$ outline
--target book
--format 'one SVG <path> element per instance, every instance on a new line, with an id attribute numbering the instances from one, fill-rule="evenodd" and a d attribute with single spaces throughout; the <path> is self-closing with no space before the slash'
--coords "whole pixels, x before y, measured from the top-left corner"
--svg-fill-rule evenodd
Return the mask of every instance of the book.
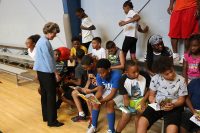
<path id="1" fill-rule="evenodd" d="M 149 106 L 155 110 L 156 111 L 160 111 L 161 109 L 158 103 L 152 103 L 147 105 Z"/>
<path id="2" fill-rule="evenodd" d="M 101 104 L 98 99 L 94 96 L 95 95 L 91 93 L 89 94 L 85 94 L 87 95 L 82 94 L 78 94 L 78 96 L 79 96 L 84 99 L 84 100 L 89 101 L 96 104 Z"/>
<path id="3" fill-rule="evenodd" d="M 197 116 L 193 115 L 190 119 L 190 121 L 194 122 L 196 125 L 200 126 L 200 121 L 195 118 Z"/>
<path id="4" fill-rule="evenodd" d="M 82 87 L 78 86 L 68 86 L 71 88 L 75 90 L 76 89 L 80 89 Z"/>
<path id="5" fill-rule="evenodd" d="M 127 114 L 129 113 L 134 114 L 137 112 L 134 108 L 128 107 L 130 106 L 127 107 L 123 105 L 122 104 L 119 108 L 121 111 Z"/>

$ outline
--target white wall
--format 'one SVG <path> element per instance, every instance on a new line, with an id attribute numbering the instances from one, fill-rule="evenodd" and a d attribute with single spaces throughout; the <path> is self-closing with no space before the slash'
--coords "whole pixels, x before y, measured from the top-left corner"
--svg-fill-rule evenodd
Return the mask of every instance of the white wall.
<path id="1" fill-rule="evenodd" d="M 95 33 L 95 36 L 100 36 L 103 40 L 105 46 L 105 42 L 109 40 L 113 40 L 118 33 L 122 30 L 122 28 L 118 26 L 119 19 L 120 20 L 124 19 L 125 15 L 122 7 L 125 0 L 81 0 L 82 7 L 84 8 L 86 13 L 92 20 L 97 29 L 94 33 Z M 147 40 L 151 34 L 159 34 L 163 36 L 163 38 L 165 45 L 170 47 L 171 49 L 171 45 L 170 40 L 168 36 L 169 24 L 170 17 L 167 12 L 168 4 L 169 4 L 169 0 L 151 0 L 149 3 L 140 14 L 141 17 L 143 22 L 144 22 L 150 27 L 150 31 L 146 34 L 139 34 L 138 38 L 139 38 L 137 45 L 137 56 L 139 57 L 143 57 L 146 51 L 146 46 Z M 132 1 L 134 5 L 134 10 L 139 11 L 142 7 L 148 0 L 132 0 Z M 124 39 L 124 35 L 122 33 L 117 39 L 115 42 L 121 48 Z"/>
<path id="2" fill-rule="evenodd" d="M 37 33 L 41 35 L 43 35 L 42 29 L 43 29 L 44 24 L 48 21 L 56 22 L 60 27 L 61 31 L 58 35 L 52 42 L 54 48 L 64 45 L 66 46 L 63 21 L 63 11 L 62 0 L 31 0 L 33 3 L 41 13 L 44 18 L 44 19 L 41 17 L 39 13 L 35 9 L 30 2 L 30 0 L 1 0 L 0 3 L 0 44 L 4 44 L 11 45 L 26 47 L 24 43 L 27 37 L 33 34 Z"/>

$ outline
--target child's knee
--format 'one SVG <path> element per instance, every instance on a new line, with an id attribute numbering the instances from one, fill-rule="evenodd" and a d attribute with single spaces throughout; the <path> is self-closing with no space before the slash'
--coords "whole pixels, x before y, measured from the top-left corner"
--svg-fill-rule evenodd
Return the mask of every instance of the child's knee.
<path id="1" fill-rule="evenodd" d="M 74 97 L 78 97 L 79 92 L 77 90 L 73 90 L 75 91 L 72 91 L 72 96 Z"/>
<path id="2" fill-rule="evenodd" d="M 107 110 L 114 111 L 115 102 L 112 100 L 111 100 L 107 102 L 106 105 Z"/>
<path id="3" fill-rule="evenodd" d="M 131 118 L 131 114 L 129 113 L 122 113 L 122 119 L 125 120 L 123 119 L 127 120 Z"/>

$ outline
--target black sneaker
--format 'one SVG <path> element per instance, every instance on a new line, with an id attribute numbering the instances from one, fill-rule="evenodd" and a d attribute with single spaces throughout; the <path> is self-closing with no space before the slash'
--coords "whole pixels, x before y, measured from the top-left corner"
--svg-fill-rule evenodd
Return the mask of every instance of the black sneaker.
<path id="1" fill-rule="evenodd" d="M 74 122 L 78 122 L 87 120 L 86 119 L 86 117 L 84 116 L 78 116 L 80 115 L 73 117 L 70 119 Z"/>

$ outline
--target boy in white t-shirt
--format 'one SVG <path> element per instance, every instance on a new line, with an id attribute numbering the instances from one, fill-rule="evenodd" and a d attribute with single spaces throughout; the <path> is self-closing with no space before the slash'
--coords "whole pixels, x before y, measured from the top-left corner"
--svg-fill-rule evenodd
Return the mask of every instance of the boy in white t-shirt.
<path id="1" fill-rule="evenodd" d="M 76 16 L 81 19 L 81 26 L 80 26 L 82 38 L 82 44 L 88 49 L 91 42 L 93 38 L 92 30 L 95 30 L 96 28 L 92 23 L 92 22 L 88 16 L 87 15 L 82 8 L 80 8 L 76 10 Z"/>
<path id="2" fill-rule="evenodd" d="M 92 48 L 93 46 L 92 52 L 92 56 L 98 60 L 102 58 L 106 58 L 106 54 L 105 49 L 101 47 L 101 38 L 99 37 L 95 37 L 94 39 L 93 37 L 92 44 Z"/>
<path id="3" fill-rule="evenodd" d="M 150 103 L 156 103 L 160 106 L 160 110 L 156 111 L 152 107 L 148 106 L 143 113 L 139 120 L 137 129 L 137 133 L 142 133 L 147 132 L 147 131 L 151 126 L 155 122 L 159 119 L 163 117 L 165 125 L 165 132 L 168 133 L 178 133 L 178 131 L 181 121 L 181 114 L 183 110 L 183 106 L 185 102 L 185 98 L 188 93 L 187 91 L 187 87 L 184 78 L 176 73 L 173 67 L 173 62 L 170 58 L 166 57 L 160 57 L 159 59 L 154 62 L 153 66 L 154 72 L 159 73 L 152 77 L 150 85 L 149 100 Z"/>
<path id="4" fill-rule="evenodd" d="M 137 58 L 135 57 L 136 51 L 136 42 L 137 44 L 136 32 L 138 29 L 138 25 L 137 23 L 140 19 L 140 15 L 139 17 L 138 13 L 133 10 L 133 6 L 132 2 L 128 0 L 129 1 L 126 1 L 123 5 L 123 9 L 126 15 L 126 16 L 125 20 L 123 20 L 119 22 L 119 26 L 123 26 L 124 30 L 125 39 L 123 43 L 122 49 L 124 54 L 125 59 L 126 57 L 126 56 L 129 50 L 130 50 L 130 55 L 132 60 L 134 60 Z"/>

